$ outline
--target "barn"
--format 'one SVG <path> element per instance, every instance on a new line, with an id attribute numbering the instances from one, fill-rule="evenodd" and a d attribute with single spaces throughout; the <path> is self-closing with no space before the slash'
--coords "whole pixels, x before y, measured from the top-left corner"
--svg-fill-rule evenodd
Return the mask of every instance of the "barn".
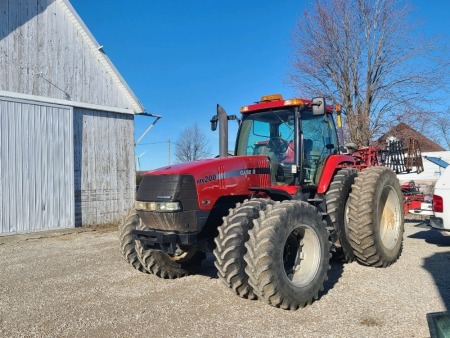
<path id="1" fill-rule="evenodd" d="M 388 138 L 392 138 L 403 141 L 403 145 L 407 146 L 410 139 L 417 140 L 420 147 L 420 152 L 422 159 L 423 167 L 423 171 L 418 174 L 416 169 L 409 173 L 399 173 L 398 177 L 401 183 L 405 184 L 413 180 L 422 191 L 428 194 L 432 192 L 432 188 L 442 173 L 443 169 L 436 164 L 428 160 L 427 157 L 433 157 L 438 158 L 450 163 L 450 151 L 446 151 L 443 147 L 428 138 L 411 127 L 403 123 L 399 123 L 378 139 L 375 143 L 376 146 L 385 149 Z M 405 151 L 405 158 L 407 154 Z"/>
<path id="2" fill-rule="evenodd" d="M 0 235 L 91 225 L 115 223 L 121 219 L 133 203 L 135 187 L 134 134 L 134 114 L 144 113 L 144 108 L 71 5 L 68 0 L 0 0 Z"/>

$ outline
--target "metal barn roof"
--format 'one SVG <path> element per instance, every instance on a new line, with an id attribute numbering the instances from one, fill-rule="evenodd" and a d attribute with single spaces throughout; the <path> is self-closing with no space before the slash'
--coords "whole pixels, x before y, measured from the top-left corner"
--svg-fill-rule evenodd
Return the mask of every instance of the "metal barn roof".
<path id="1" fill-rule="evenodd" d="M 68 0 L 55 0 L 62 7 L 72 21 L 74 25 L 79 31 L 81 35 L 92 49 L 109 74 L 113 77 L 116 83 L 127 98 L 128 98 L 135 113 L 141 113 L 145 111 L 143 106 L 113 64 L 106 54 L 103 52 L 102 47 L 97 41 L 83 21 Z"/>

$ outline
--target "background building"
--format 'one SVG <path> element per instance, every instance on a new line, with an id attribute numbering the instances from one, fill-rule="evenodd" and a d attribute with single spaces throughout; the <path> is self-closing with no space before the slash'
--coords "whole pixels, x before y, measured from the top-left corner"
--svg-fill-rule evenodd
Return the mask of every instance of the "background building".
<path id="1" fill-rule="evenodd" d="M 132 204 L 135 190 L 134 131 L 134 114 L 145 112 L 143 107 L 67 0 L 0 0 L 0 235 L 95 224 L 116 223 L 122 218 Z"/>
<path id="2" fill-rule="evenodd" d="M 403 183 L 414 181 L 424 193 L 431 193 L 435 183 L 442 173 L 443 169 L 436 164 L 426 159 L 426 157 L 436 157 L 450 163 L 450 151 L 447 151 L 439 145 L 425 136 L 404 123 L 399 123 L 378 139 L 375 143 L 375 145 L 385 150 L 388 139 L 401 140 L 405 149 L 408 147 L 410 139 L 417 140 L 419 145 L 422 158 L 423 167 L 424 171 L 419 173 L 415 170 L 407 174 L 403 173 L 398 175 L 399 180 Z M 405 156 L 407 156 L 407 152 L 405 150 Z"/>

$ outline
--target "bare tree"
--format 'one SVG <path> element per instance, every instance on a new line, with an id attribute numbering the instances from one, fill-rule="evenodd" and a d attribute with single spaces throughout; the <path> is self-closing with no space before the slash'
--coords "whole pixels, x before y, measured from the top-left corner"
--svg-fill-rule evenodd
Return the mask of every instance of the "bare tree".
<path id="1" fill-rule="evenodd" d="M 177 162 L 184 162 L 196 160 L 207 157 L 211 156 L 211 148 L 207 140 L 205 135 L 199 128 L 197 124 L 186 128 L 182 131 L 176 143 L 176 158 Z"/>
<path id="2" fill-rule="evenodd" d="M 433 127 L 436 132 L 437 140 L 439 144 L 448 150 L 450 150 L 450 109 L 448 109 L 446 113 L 435 113 L 430 116 L 430 120 Z"/>
<path id="3" fill-rule="evenodd" d="M 424 106 L 432 103 L 440 92 L 446 88 L 447 72 L 443 70 L 448 66 L 439 55 L 444 48 L 433 39 L 422 36 L 409 19 L 413 8 L 396 0 L 314 0 L 299 20 L 294 36 L 295 52 L 290 80 L 307 96 L 317 95 L 324 96 L 332 102 L 342 103 L 351 139 L 359 145 L 368 145 L 373 137 L 380 134 L 388 128 L 388 124 L 406 111 L 410 113 L 424 110 Z"/>

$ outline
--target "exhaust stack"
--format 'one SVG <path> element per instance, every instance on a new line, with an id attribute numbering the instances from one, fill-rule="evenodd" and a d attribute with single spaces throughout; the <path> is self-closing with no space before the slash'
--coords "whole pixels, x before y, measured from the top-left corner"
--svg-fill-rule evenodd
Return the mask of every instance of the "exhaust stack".
<path id="1" fill-rule="evenodd" d="M 211 130 L 214 131 L 217 129 L 217 124 L 219 121 L 219 157 L 223 158 L 228 157 L 228 120 L 236 120 L 240 125 L 240 121 L 236 115 L 227 115 L 224 109 L 217 103 L 217 115 L 214 115 L 210 121 L 211 123 Z"/>
<path id="2" fill-rule="evenodd" d="M 218 104 L 217 105 L 217 113 L 219 124 L 219 156 L 222 158 L 228 157 L 228 117 L 224 109 Z"/>

